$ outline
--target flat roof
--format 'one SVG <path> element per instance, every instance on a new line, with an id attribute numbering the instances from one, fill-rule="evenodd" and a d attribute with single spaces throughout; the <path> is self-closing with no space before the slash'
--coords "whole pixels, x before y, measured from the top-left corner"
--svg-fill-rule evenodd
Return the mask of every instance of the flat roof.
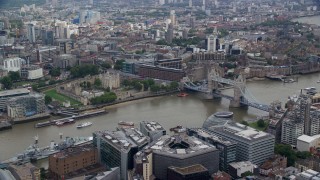
<path id="1" fill-rule="evenodd" d="M 172 166 L 167 168 L 174 170 L 174 171 L 179 173 L 180 174 L 184 175 L 191 174 L 195 173 L 200 172 L 208 171 L 207 168 L 206 168 L 200 164 L 194 164 L 196 165 L 192 165 L 187 167 L 174 167 Z"/>
<path id="2" fill-rule="evenodd" d="M 0 97 L 5 96 L 9 96 L 23 94 L 30 93 L 30 91 L 28 89 L 24 88 L 19 88 L 21 89 L 16 89 L 10 90 L 0 91 Z"/>
<path id="3" fill-rule="evenodd" d="M 296 139 L 304 142 L 310 143 L 316 139 L 317 138 L 310 136 L 306 135 L 302 135 L 300 136 Z"/>

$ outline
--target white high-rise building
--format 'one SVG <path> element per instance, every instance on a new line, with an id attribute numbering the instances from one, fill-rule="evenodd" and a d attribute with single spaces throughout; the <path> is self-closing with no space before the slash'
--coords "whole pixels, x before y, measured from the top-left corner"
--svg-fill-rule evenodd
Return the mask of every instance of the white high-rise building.
<path id="1" fill-rule="evenodd" d="M 217 46 L 218 36 L 217 27 L 215 27 L 213 34 L 208 37 L 207 42 L 207 51 L 210 52 L 216 52 L 217 50 Z"/>
<path id="2" fill-rule="evenodd" d="M 161 6 L 165 4 L 165 0 L 159 0 L 159 5 Z"/>
<path id="3" fill-rule="evenodd" d="M 192 0 L 189 0 L 189 7 L 190 7 L 194 6 L 192 4 Z"/>
<path id="4" fill-rule="evenodd" d="M 289 144 L 292 145 L 296 146 L 297 144 L 297 138 L 302 135 L 303 135 L 304 131 L 304 125 L 303 121 L 298 122 L 290 119 L 284 119 L 282 124 L 281 143 Z"/>
<path id="5" fill-rule="evenodd" d="M 205 11 L 206 9 L 206 1 L 204 0 L 202 2 L 202 10 Z"/>
<path id="6" fill-rule="evenodd" d="M 88 0 L 88 4 L 91 5 L 93 5 L 93 0 Z"/>
<path id="7" fill-rule="evenodd" d="M 170 13 L 170 18 L 172 25 L 176 25 L 175 11 L 176 10 L 171 10 Z"/>
<path id="8" fill-rule="evenodd" d="M 35 29 L 34 24 L 31 24 L 31 23 L 27 25 L 27 37 L 30 43 L 35 43 L 36 39 L 35 34 Z"/>

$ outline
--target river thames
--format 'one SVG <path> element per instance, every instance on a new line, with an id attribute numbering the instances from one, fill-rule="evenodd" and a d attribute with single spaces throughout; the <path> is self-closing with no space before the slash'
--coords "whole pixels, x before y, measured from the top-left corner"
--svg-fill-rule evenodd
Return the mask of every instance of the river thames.
<path id="1" fill-rule="evenodd" d="M 53 126 L 40 128 L 34 128 L 35 122 L 16 125 L 10 130 L 0 131 L 0 161 L 11 157 L 22 151 L 27 147 L 34 142 L 34 136 L 39 135 L 39 146 L 48 146 L 51 140 L 55 140 L 55 142 L 59 142 L 59 133 L 63 133 L 63 137 L 70 136 L 68 137 L 92 136 L 92 132 L 99 130 L 114 130 L 119 121 L 132 121 L 138 127 L 140 121 L 157 121 L 164 126 L 167 130 L 172 127 L 179 125 L 187 127 L 201 127 L 204 120 L 212 114 L 218 111 L 230 111 L 234 112 L 234 119 L 238 121 L 254 119 L 258 116 L 265 115 L 268 113 L 256 109 L 250 108 L 248 110 L 235 108 L 229 109 L 229 101 L 224 99 L 220 101 L 206 100 L 201 100 L 195 95 L 191 95 L 183 98 L 173 95 L 169 95 L 160 97 L 144 99 L 115 105 L 107 108 L 108 114 L 78 121 L 76 124 L 67 125 L 62 127 Z M 285 84 L 280 81 L 263 80 L 257 81 L 247 81 L 247 87 L 251 93 L 255 96 L 258 101 L 268 104 L 275 100 L 279 100 L 284 103 L 289 95 L 298 94 L 301 89 L 312 86 L 319 90 L 320 86 L 317 82 L 320 78 L 320 73 L 316 73 L 302 76 L 300 76 L 298 82 Z M 94 124 L 89 127 L 77 130 L 76 125 L 81 122 L 85 122 L 89 121 Z M 231 88 L 222 92 L 226 94 L 232 95 L 233 91 Z"/>
<path id="2" fill-rule="evenodd" d="M 229 109 L 229 101 L 224 99 L 220 101 L 214 101 L 202 100 L 192 94 L 187 97 L 180 98 L 175 95 L 171 95 L 153 98 L 149 98 L 116 105 L 107 108 L 108 114 L 105 115 L 79 121 L 75 124 L 68 125 L 61 127 L 54 126 L 41 128 L 34 128 L 35 122 L 16 125 L 10 130 L 0 131 L 0 161 L 7 159 L 25 150 L 30 144 L 34 143 L 34 136 L 39 135 L 39 146 L 48 146 L 51 140 L 59 143 L 59 133 L 63 133 L 63 137 L 75 137 L 92 136 L 92 132 L 99 130 L 114 130 L 119 121 L 132 121 L 138 127 L 140 121 L 157 121 L 164 126 L 167 130 L 172 127 L 179 125 L 187 127 L 201 127 L 204 120 L 212 114 L 218 111 L 230 111 L 234 112 L 234 119 L 238 121 L 254 119 L 258 116 L 267 115 L 267 113 L 256 109 L 250 108 L 248 110 L 235 108 Z M 285 84 L 279 81 L 266 80 L 247 82 L 247 87 L 257 100 L 264 104 L 268 104 L 275 100 L 283 101 L 283 107 L 289 95 L 300 94 L 300 90 L 309 87 L 313 87 L 320 88 L 320 84 L 316 83 L 320 78 L 320 72 L 319 73 L 300 76 L 298 82 Z M 305 17 L 292 20 L 296 21 L 320 25 L 320 16 Z M 81 129 L 76 128 L 77 123 L 89 121 L 94 124 L 89 127 Z M 232 88 L 222 92 L 229 95 L 233 95 Z"/>

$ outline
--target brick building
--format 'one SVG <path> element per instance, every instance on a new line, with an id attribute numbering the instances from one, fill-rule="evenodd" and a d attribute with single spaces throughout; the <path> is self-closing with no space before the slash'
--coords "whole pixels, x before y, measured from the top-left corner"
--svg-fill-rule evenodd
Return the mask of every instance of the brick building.
<path id="1" fill-rule="evenodd" d="M 184 76 L 185 78 L 185 73 L 183 70 L 179 69 L 170 68 L 160 67 L 149 65 L 143 64 L 139 66 L 138 75 L 144 77 L 159 79 L 173 81 L 180 81 Z"/>
<path id="2" fill-rule="evenodd" d="M 87 174 L 91 172 L 95 172 L 97 171 L 104 170 L 104 167 L 103 167 L 99 164 L 98 151 L 96 148 L 94 148 L 92 144 L 85 144 L 87 145 L 80 146 L 70 147 L 64 150 L 49 156 L 49 171 L 53 177 L 54 178 L 70 178 L 83 175 L 83 174 Z"/>

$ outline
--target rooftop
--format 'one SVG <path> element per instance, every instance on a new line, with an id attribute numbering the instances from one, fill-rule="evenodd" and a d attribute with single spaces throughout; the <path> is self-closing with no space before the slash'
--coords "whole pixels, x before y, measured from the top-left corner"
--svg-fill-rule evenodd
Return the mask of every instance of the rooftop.
<path id="1" fill-rule="evenodd" d="M 16 89 L 10 90 L 0 91 L 0 97 L 5 96 L 11 96 L 13 95 L 26 94 L 31 92 L 29 90 L 25 88 L 20 88 L 22 89 Z"/>
<path id="2" fill-rule="evenodd" d="M 173 170 L 178 173 L 184 175 L 185 175 L 201 172 L 208 171 L 205 167 L 199 164 L 194 164 L 196 165 L 192 165 L 187 167 L 172 167 L 174 166 L 167 167 L 172 170 Z"/>
<path id="3" fill-rule="evenodd" d="M 240 162 L 233 162 L 229 164 L 231 166 L 236 169 L 249 166 L 257 166 L 253 164 L 249 161 L 242 161 Z"/>
<path id="4" fill-rule="evenodd" d="M 315 137 L 306 135 L 302 135 L 300 136 L 296 139 L 304 142 L 310 143 L 316 139 Z"/>
<path id="5" fill-rule="evenodd" d="M 134 128 L 119 128 L 119 130 L 117 131 L 111 131 L 105 130 L 107 131 L 98 131 L 94 133 L 98 135 L 101 137 L 105 140 L 109 142 L 122 151 L 129 151 L 131 147 L 136 147 L 136 146 L 140 147 L 148 143 L 149 141 L 149 137 L 146 136 L 141 133 L 138 129 Z"/>
<path id="6" fill-rule="evenodd" d="M 241 138 L 247 141 L 257 140 L 268 137 L 273 135 L 266 133 L 262 131 L 260 131 L 239 123 L 229 122 L 225 124 L 221 126 L 208 127 L 207 126 L 208 130 L 215 132 L 222 132 L 236 136 Z"/>
<path id="7" fill-rule="evenodd" d="M 165 129 L 157 122 L 152 121 L 150 122 L 143 121 L 141 122 L 139 123 L 147 128 L 146 129 L 150 132 L 157 131 L 164 131 Z"/>
<path id="8" fill-rule="evenodd" d="M 77 156 L 81 155 L 83 153 L 96 150 L 94 146 L 91 144 L 86 144 L 82 146 L 78 146 L 70 147 L 66 149 L 52 155 L 55 158 L 59 158 L 61 159 L 70 157 Z"/>
<path id="9" fill-rule="evenodd" d="M 188 127 L 188 131 L 191 130 L 197 133 L 199 136 L 207 138 L 212 140 L 216 142 L 218 142 L 222 144 L 228 145 L 237 144 L 228 140 L 218 136 L 215 134 L 211 133 L 211 132 L 206 130 L 202 128 L 191 128 L 189 129 Z"/>
<path id="10" fill-rule="evenodd" d="M 216 147 L 195 137 L 189 136 L 185 134 L 176 134 L 172 136 L 167 135 L 163 136 L 157 141 L 156 141 L 151 145 L 150 149 L 152 149 L 154 153 L 165 154 L 172 156 L 184 158 L 184 157 L 199 154 L 210 151 L 214 151 L 217 150 Z"/>

